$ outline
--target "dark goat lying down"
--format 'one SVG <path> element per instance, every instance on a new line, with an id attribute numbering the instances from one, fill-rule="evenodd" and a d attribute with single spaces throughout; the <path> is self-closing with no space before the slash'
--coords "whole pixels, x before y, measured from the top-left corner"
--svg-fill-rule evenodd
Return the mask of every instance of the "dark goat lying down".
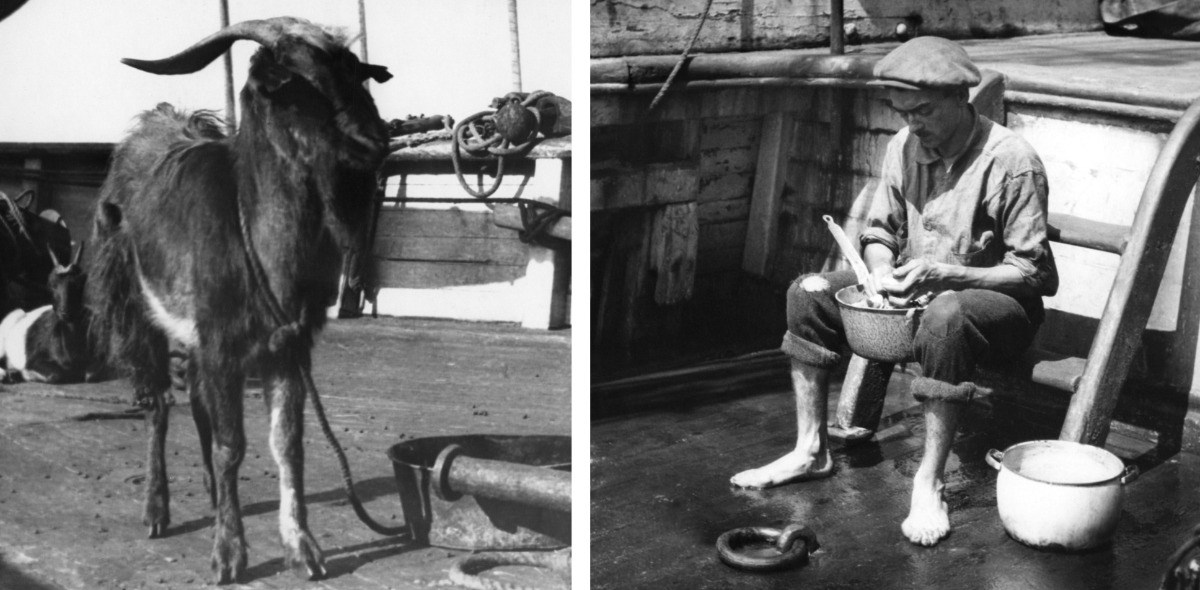
<path id="1" fill-rule="evenodd" d="M 243 384 L 248 370 L 260 373 L 270 414 L 269 446 L 279 468 L 280 500 L 279 521 L 286 562 L 308 578 L 325 574 L 321 551 L 308 528 L 303 485 L 303 412 L 305 401 L 301 372 L 311 366 L 312 332 L 320 328 L 336 291 L 341 246 L 359 238 L 377 185 L 376 172 L 386 152 L 388 134 L 363 81 L 389 79 L 386 68 L 361 63 L 340 36 L 300 19 L 284 17 L 233 24 L 175 56 L 157 61 L 124 60 L 128 65 L 157 74 L 182 74 L 200 70 L 242 38 L 260 43 L 241 94 L 242 122 L 236 134 L 226 138 L 213 114 L 186 114 L 164 104 L 143 114 L 127 138 L 116 147 L 96 217 L 96 252 L 89 289 L 94 331 L 110 363 L 126 371 L 146 412 L 150 444 L 144 517 L 151 538 L 164 534 L 171 520 L 163 446 L 168 426 L 169 338 L 183 344 L 188 354 L 187 383 L 211 497 L 216 513 L 212 561 L 218 584 L 237 580 L 245 571 L 247 558 L 237 486 L 246 446 L 243 423 Z M 283 331 L 266 303 L 273 297 L 291 321 L 287 338 L 272 338 Z M 261 261 L 262 277 L 255 270 L 254 259 Z"/>
<path id="2" fill-rule="evenodd" d="M 19 309 L 13 310 L 0 323 L 0 359 L 4 364 L 6 381 L 22 380 L 34 382 L 63 383 L 83 381 L 89 360 L 86 310 L 83 299 L 86 276 L 78 264 L 83 248 L 81 244 L 67 266 L 62 266 L 52 251 L 48 250 L 54 265 L 47 282 L 53 303 L 27 312 Z"/>

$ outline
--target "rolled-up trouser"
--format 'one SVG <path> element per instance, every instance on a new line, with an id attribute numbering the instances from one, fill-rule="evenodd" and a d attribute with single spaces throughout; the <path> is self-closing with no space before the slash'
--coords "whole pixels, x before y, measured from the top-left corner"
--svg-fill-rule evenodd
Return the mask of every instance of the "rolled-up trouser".
<path id="1" fill-rule="evenodd" d="M 970 289 L 943 293 L 933 300 L 923 314 L 913 342 L 913 357 L 920 363 L 922 376 L 915 379 L 912 388 L 916 399 L 969 400 L 975 394 L 975 385 L 970 380 L 979 362 L 1010 361 L 1019 357 L 1031 343 L 1044 312 L 1038 297 L 1025 301 L 991 290 Z M 829 368 L 838 364 L 847 348 L 842 318 L 833 294 L 838 290 L 857 283 L 854 273 L 847 271 L 801 276 L 790 287 L 787 296 L 788 329 L 780 348 L 795 360 L 817 367 Z"/>

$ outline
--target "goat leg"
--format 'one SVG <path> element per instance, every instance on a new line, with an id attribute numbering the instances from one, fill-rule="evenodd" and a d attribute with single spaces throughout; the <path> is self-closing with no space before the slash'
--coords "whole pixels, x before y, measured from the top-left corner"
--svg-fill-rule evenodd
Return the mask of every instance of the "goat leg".
<path id="1" fill-rule="evenodd" d="M 213 452 L 212 448 L 213 430 L 211 415 L 205 400 L 200 394 L 200 388 L 197 382 L 197 362 L 193 355 L 189 355 L 189 360 L 186 364 L 186 372 L 184 381 L 188 392 L 193 419 L 197 429 L 204 471 L 204 485 L 209 495 L 210 505 L 214 510 L 217 506 L 216 483 L 213 473 Z"/>
<path id="2" fill-rule="evenodd" d="M 193 358 L 201 360 L 197 381 L 210 411 L 214 441 L 212 448 L 217 503 L 212 561 L 217 584 L 236 582 L 245 571 L 247 558 L 241 510 L 238 495 L 238 471 L 244 457 L 246 445 L 243 421 L 243 391 L 244 373 L 237 367 L 232 367 L 222 360 L 229 357 L 218 352 L 205 354 L 203 339 L 200 353 Z"/>
<path id="3" fill-rule="evenodd" d="M 306 507 L 304 503 L 304 480 L 303 415 L 305 399 L 303 388 L 294 362 L 277 363 L 268 376 L 266 397 L 270 413 L 270 447 L 279 469 L 279 488 L 280 494 L 279 527 L 286 563 L 298 577 L 315 580 L 326 576 L 321 550 L 308 529 Z M 307 353 L 293 349 L 296 355 Z"/>
<path id="4" fill-rule="evenodd" d="M 158 538 L 164 535 L 170 522 L 169 495 L 165 459 L 165 442 L 169 421 L 169 406 L 165 398 L 166 390 L 149 393 L 139 392 L 138 397 L 148 401 L 144 420 L 148 441 L 148 454 L 146 488 L 143 523 L 148 527 L 148 538 Z"/>

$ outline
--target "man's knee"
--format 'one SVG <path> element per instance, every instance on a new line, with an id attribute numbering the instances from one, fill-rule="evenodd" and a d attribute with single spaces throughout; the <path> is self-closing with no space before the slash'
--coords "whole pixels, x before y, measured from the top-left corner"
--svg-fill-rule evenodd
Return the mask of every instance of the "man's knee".
<path id="1" fill-rule="evenodd" d="M 941 340 L 954 337 L 961 332 L 964 322 L 963 308 L 957 293 L 953 292 L 947 292 L 935 298 L 922 314 L 917 335 L 918 342 L 923 336 Z"/>
<path id="2" fill-rule="evenodd" d="M 811 317 L 818 309 L 820 305 L 818 298 L 830 291 L 831 285 L 827 279 L 822 276 L 813 274 L 802 277 L 792 283 L 787 294 L 787 315 L 789 327 L 793 326 Z"/>

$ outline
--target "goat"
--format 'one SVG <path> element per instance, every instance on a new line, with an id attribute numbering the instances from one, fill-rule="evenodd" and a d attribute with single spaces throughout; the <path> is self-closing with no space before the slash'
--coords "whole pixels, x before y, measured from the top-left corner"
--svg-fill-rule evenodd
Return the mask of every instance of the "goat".
<path id="1" fill-rule="evenodd" d="M 62 383 L 83 381 L 88 362 L 88 329 L 84 299 L 86 276 L 78 263 L 84 247 L 81 243 L 67 266 L 62 266 L 52 249 L 48 249 L 53 265 L 47 282 L 52 298 L 52 303 L 27 312 L 17 309 L 10 312 L 0 324 L 0 360 L 6 364 L 5 380 L 11 381 L 19 378 L 30 382 Z"/>
<path id="2" fill-rule="evenodd" d="M 243 385 L 248 370 L 260 373 L 270 417 L 269 445 L 278 466 L 280 490 L 279 526 L 287 564 L 312 580 L 325 575 L 322 553 L 308 528 L 303 485 L 303 434 L 304 382 L 311 363 L 312 333 L 324 326 L 325 310 L 336 294 L 341 250 L 359 238 L 377 186 L 376 172 L 387 150 L 387 130 L 364 83 L 369 78 L 382 83 L 391 77 L 386 68 L 360 62 L 341 36 L 301 19 L 282 17 L 233 24 L 171 57 L 156 61 L 123 60 L 127 65 L 156 74 L 195 73 L 228 50 L 236 40 L 252 40 L 262 45 L 251 58 L 248 79 L 240 94 L 242 121 L 238 131 L 226 137 L 214 114 L 186 114 L 164 104 L 142 115 L 132 132 L 116 147 L 103 188 L 94 229 L 96 248 L 89 299 L 93 308 L 93 328 L 109 362 L 128 372 L 136 399 L 145 407 L 149 443 L 144 521 L 152 538 L 163 534 L 171 519 L 163 448 L 168 425 L 169 339 L 181 343 L 188 353 L 187 381 L 193 418 L 198 429 L 209 496 L 216 511 L 212 562 L 217 584 L 237 581 L 246 568 L 246 549 L 237 490 L 237 472 L 244 456 Z M 278 320 L 280 310 L 295 321 L 285 327 Z"/>
<path id="3" fill-rule="evenodd" d="M 55 267 L 47 252 L 53 251 L 63 257 L 70 256 L 72 242 L 68 228 L 57 212 L 50 208 L 36 214 L 32 209 L 35 191 L 29 189 L 12 199 L 0 190 L 0 251 L 6 254 L 0 258 L 0 314 L 5 314 L 16 309 L 35 309 L 51 303 L 53 298 L 44 279 Z"/>

